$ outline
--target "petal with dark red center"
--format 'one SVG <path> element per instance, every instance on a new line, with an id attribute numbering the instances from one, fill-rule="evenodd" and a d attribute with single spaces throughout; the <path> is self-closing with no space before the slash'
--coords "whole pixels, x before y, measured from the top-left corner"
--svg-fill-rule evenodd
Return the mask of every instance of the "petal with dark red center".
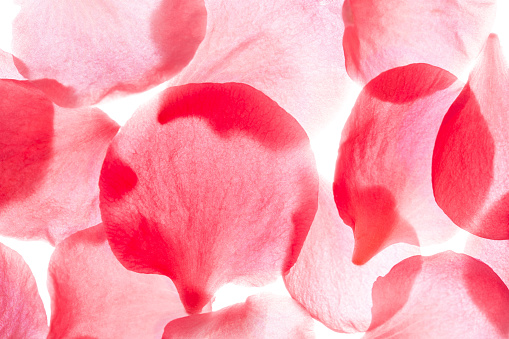
<path id="1" fill-rule="evenodd" d="M 186 68 L 175 78 L 170 81 L 175 85 L 202 82 L 235 82 L 246 83 L 263 92 L 296 118 L 310 135 L 317 134 L 332 120 L 348 96 L 352 82 L 346 73 L 341 45 L 343 26 L 341 19 L 341 1 L 277 0 L 265 3 L 255 0 L 233 1 L 223 0 L 205 0 L 208 13 L 208 26 L 207 33 L 194 58 Z"/>
<path id="2" fill-rule="evenodd" d="M 50 262 L 49 271 L 49 289 L 52 300 L 52 315 L 49 338 L 74 338 L 81 337 L 108 338 L 161 338 L 165 325 L 170 321 L 186 314 L 175 287 L 169 278 L 159 275 L 140 274 L 125 269 L 114 256 L 108 243 L 103 225 L 99 225 L 72 235 L 57 246 Z"/>
<path id="3" fill-rule="evenodd" d="M 117 258 L 128 268 L 140 272 L 165 274 L 173 280 L 189 313 L 199 312 L 219 287 L 228 282 L 260 285 L 274 278 L 291 267 L 297 258 L 317 209 L 318 182 L 315 164 L 307 136 L 301 126 L 271 99 L 248 85 L 234 83 L 216 84 L 190 84 L 169 88 L 155 100 L 139 110 L 114 139 L 108 151 L 101 174 L 101 210 L 110 243 Z"/>
<path id="4" fill-rule="evenodd" d="M 464 252 L 464 253 L 469 255 L 484 262 L 490 266 L 504 282 L 509 288 L 509 240 L 491 240 L 473 236 L 468 239 Z"/>
<path id="5" fill-rule="evenodd" d="M 0 78 L 3 79 L 9 79 L 24 80 L 24 77 L 21 76 L 18 71 L 15 65 L 14 58 L 11 54 L 6 52 L 2 50 L 0 50 Z"/>
<path id="6" fill-rule="evenodd" d="M 4 245 L 0 243 L 0 305 L 1 309 L 0 316 L 0 337 L 5 338 L 44 338 L 48 332 L 47 320 L 42 301 L 39 295 L 35 280 L 30 269 L 23 259 L 18 253 Z"/>
<path id="7" fill-rule="evenodd" d="M 491 35 L 481 57 L 472 72 L 468 82 L 461 94 L 450 108 L 443 121 L 438 134 L 433 154 L 432 182 L 437 203 L 456 224 L 467 231 L 478 236 L 491 239 L 509 239 L 509 185 L 506 174 L 509 170 L 509 146 L 507 142 L 507 131 L 509 127 L 509 72 L 500 48 L 498 37 Z"/>
<path id="8" fill-rule="evenodd" d="M 26 82 L 0 80 L 0 113 L 1 117 L 0 130 L 0 164 L 2 176 L 0 182 L 0 234 L 20 238 L 43 238 L 55 243 L 78 230 L 93 226 L 100 221 L 98 180 L 102 163 L 109 143 L 118 130 L 118 125 L 98 109 L 86 108 L 73 110 L 60 108 L 48 100 L 46 96 Z"/>
<path id="9" fill-rule="evenodd" d="M 354 265 L 351 261 L 354 242 L 353 235 L 350 227 L 346 226 L 339 217 L 333 198 L 331 185 L 322 181 L 320 187 L 318 210 L 298 259 L 296 263 L 284 278 L 288 290 L 292 296 L 296 300 L 308 310 L 311 315 L 333 330 L 340 332 L 358 332 L 367 330 L 371 322 L 371 290 L 374 282 L 379 276 L 387 274 L 395 264 L 408 257 L 419 253 L 418 248 L 407 244 L 395 244 L 385 249 L 366 264 L 361 266 Z"/>
<path id="10" fill-rule="evenodd" d="M 375 1 L 371 0 L 346 0 L 343 7 L 343 19 L 345 23 L 345 31 L 343 39 L 347 71 L 351 78 L 365 84 L 384 71 L 412 63 L 426 63 L 442 68 L 459 76 L 479 53 L 487 38 L 495 18 L 496 9 L 495 0 L 418 0 L 414 1 L 396 0 Z"/>
<path id="11" fill-rule="evenodd" d="M 174 320 L 167 325 L 164 332 L 163 339 L 218 338 L 229 338 L 233 339 L 242 338 L 263 339 L 267 338 L 290 339 L 297 338 L 308 339 L 315 338 L 312 319 L 306 311 L 294 301 L 287 297 L 266 294 L 249 297 L 245 303 L 237 304 L 215 312 L 189 316 Z"/>
<path id="12" fill-rule="evenodd" d="M 60 0 L 18 0 L 21 9 L 13 24 L 13 53 L 22 60 L 17 65 L 22 75 L 31 80 L 42 80 L 36 85 L 48 94 L 59 106 L 72 107 L 95 103 L 108 94 L 116 91 L 137 92 L 145 90 L 166 80 L 178 72 L 190 62 L 205 34 L 206 24 L 206 11 L 203 0 L 147 0 L 126 2 L 115 0 L 84 2 L 71 2 Z M 59 88 L 44 79 L 53 79 L 60 83 Z"/>
<path id="13" fill-rule="evenodd" d="M 445 252 L 429 257 L 416 256 L 406 259 L 397 265 L 385 276 L 378 279 L 373 288 L 373 323 L 364 338 L 464 338 L 468 339 L 485 338 L 506 338 L 509 334 L 509 290 L 489 266 L 466 255 L 452 252 Z M 415 279 L 408 298 L 401 299 L 401 288 L 407 289 L 409 277 Z"/>
<path id="14" fill-rule="evenodd" d="M 335 172 L 334 194 L 339 213 L 345 223 L 353 228 L 355 240 L 353 263 L 362 264 L 388 245 L 398 242 L 426 245 L 442 242 L 454 234 L 456 227 L 437 205 L 434 199 L 431 182 L 431 159 L 435 140 L 442 118 L 461 90 L 461 85 L 453 75 L 439 68 L 425 64 L 412 64 L 384 72 L 367 84 L 361 93 L 344 128 Z"/>

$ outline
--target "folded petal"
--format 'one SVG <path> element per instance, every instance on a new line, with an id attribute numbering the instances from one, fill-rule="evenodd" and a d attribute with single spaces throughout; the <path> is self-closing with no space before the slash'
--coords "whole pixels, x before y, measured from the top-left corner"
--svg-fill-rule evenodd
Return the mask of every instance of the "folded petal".
<path id="1" fill-rule="evenodd" d="M 47 320 L 46 315 L 42 301 L 39 295 L 35 280 L 30 269 L 23 259 L 18 253 L 4 245 L 0 243 L 0 286 L 1 290 L 0 297 L 0 337 L 5 338 L 44 338 L 48 332 Z"/>
<path id="2" fill-rule="evenodd" d="M 373 323 L 364 338 L 469 338 L 506 338 L 509 334 L 509 290 L 489 266 L 464 254 L 458 254 L 448 251 L 429 257 L 416 256 L 406 259 L 397 265 L 385 276 L 378 279 L 373 290 Z M 409 278 L 414 278 L 413 282 L 409 284 Z M 386 322 L 388 315 L 393 316 Z"/>
<path id="3" fill-rule="evenodd" d="M 2 50 L 0 50 L 0 79 L 9 79 L 24 80 L 24 77 L 21 76 L 18 71 L 15 65 L 14 58 L 11 54 Z"/>
<path id="4" fill-rule="evenodd" d="M 371 322 L 371 290 L 374 282 L 379 276 L 387 274 L 395 264 L 406 258 L 419 253 L 418 248 L 405 244 L 392 245 L 377 255 L 367 264 L 360 266 L 354 265 L 351 261 L 354 241 L 351 229 L 343 223 L 338 214 L 334 201 L 331 184 L 321 181 L 317 213 L 296 263 L 284 277 L 285 284 L 292 297 L 307 309 L 311 315 L 333 330 L 340 332 L 359 332 L 367 330 Z"/>
<path id="5" fill-rule="evenodd" d="M 164 276 L 135 273 L 124 268 L 114 256 L 108 243 L 103 225 L 99 225 L 72 235 L 57 246 L 51 258 L 49 269 L 49 289 L 52 302 L 52 315 L 49 338 L 76 338 L 80 337 L 101 338 L 160 338 L 167 323 L 186 314 L 177 292 L 171 280 Z"/>
<path id="6" fill-rule="evenodd" d="M 129 1 L 109 0 L 86 2 L 72 2 L 61 0 L 18 0 L 21 9 L 13 24 L 13 46 L 14 54 L 21 59 L 17 66 L 23 76 L 31 80 L 41 80 L 36 84 L 61 106 L 72 107 L 95 103 L 107 95 L 115 91 L 138 92 L 160 83 L 174 75 L 187 65 L 194 55 L 205 34 L 206 24 L 206 11 L 203 0 L 155 0 Z M 46 79 L 53 79 L 60 83 L 57 87 Z"/>
<path id="7" fill-rule="evenodd" d="M 496 35 L 491 35 L 479 60 L 472 72 L 467 84 L 444 118 L 437 137 L 433 155 L 433 167 L 432 176 L 433 188 L 437 203 L 443 210 L 458 226 L 475 235 L 490 239 L 509 239 L 509 183 L 506 178 L 509 167 L 509 146 L 506 141 L 509 128 L 509 70 L 506 64 Z"/>
<path id="8" fill-rule="evenodd" d="M 316 212 L 318 189 L 317 173 L 308 138 L 300 125 L 273 101 L 262 93 L 247 85 L 234 83 L 222 84 L 207 83 L 169 88 L 155 100 L 139 110 L 114 139 L 108 151 L 101 174 L 101 210 L 110 243 L 117 258 L 128 268 L 139 272 L 164 274 L 173 279 L 188 313 L 198 313 L 219 287 L 228 282 L 245 283 L 259 285 L 269 281 L 290 268 L 295 262 Z"/>
<path id="9" fill-rule="evenodd" d="M 317 134 L 330 122 L 347 97 L 352 83 L 346 73 L 341 43 L 343 32 L 343 24 L 341 20 L 341 5 L 343 1 L 278 0 L 262 3 L 257 0 L 231 1 L 227 0 L 205 0 L 208 13 L 207 33 L 193 60 L 176 78 L 171 80 L 174 85 L 203 82 L 238 82 L 248 84 L 263 92 L 296 118 L 308 133 Z"/>
<path id="10" fill-rule="evenodd" d="M 248 297 L 245 303 L 237 304 L 215 312 L 194 315 L 174 320 L 165 327 L 163 339 L 185 339 L 198 338 L 202 339 L 225 338 L 242 338 L 263 339 L 268 338 L 289 339 L 298 338 L 307 339 L 315 338 L 313 331 L 313 320 L 303 308 L 290 298 L 276 295 L 265 294 Z"/>
<path id="11" fill-rule="evenodd" d="M 440 209 L 434 199 L 431 182 L 431 162 L 435 139 L 441 122 L 449 107 L 460 92 L 461 85 L 452 74 L 439 68 L 425 64 L 412 64 L 384 72 L 366 85 L 360 95 L 344 128 L 335 172 L 334 195 L 339 213 L 344 222 L 353 228 L 355 240 L 353 263 L 363 264 L 385 247 L 398 242 L 427 245 L 443 241 L 455 233 L 456 227 Z"/>
<path id="12" fill-rule="evenodd" d="M 0 116 L 0 165 L 2 175 L 0 179 L 0 234 L 20 238 L 46 239 L 53 243 L 58 242 L 74 232 L 94 225 L 100 222 L 99 200 L 99 174 L 108 145 L 119 127 L 101 111 L 93 108 L 73 109 L 64 109 L 55 105 L 42 93 L 28 83 L 11 80 L 0 80 Z"/>
<path id="13" fill-rule="evenodd" d="M 371 0 L 345 0 L 343 8 L 343 18 L 345 25 L 343 41 L 347 71 L 351 78 L 365 84 L 384 71 L 412 63 L 427 63 L 442 68 L 459 76 L 479 53 L 488 36 L 496 14 L 495 0 L 420 0 L 413 1 L 395 0 L 375 1 Z"/>

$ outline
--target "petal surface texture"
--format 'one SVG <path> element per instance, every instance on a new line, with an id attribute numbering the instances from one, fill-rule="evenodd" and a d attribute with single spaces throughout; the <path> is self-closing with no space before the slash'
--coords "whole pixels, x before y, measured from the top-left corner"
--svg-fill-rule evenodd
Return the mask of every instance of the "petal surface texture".
<path id="1" fill-rule="evenodd" d="M 467 242 L 465 249 L 465 253 L 473 257 L 482 261 L 490 266 L 504 282 L 509 288 L 509 240 L 491 240 L 474 236 L 472 236 Z"/>
<path id="2" fill-rule="evenodd" d="M 0 337 L 5 338 L 45 338 L 48 331 L 47 320 L 42 301 L 39 295 L 35 280 L 30 269 L 23 259 L 18 253 L 4 245 L 0 243 L 0 306 L 1 310 L 0 315 Z"/>
<path id="3" fill-rule="evenodd" d="M 408 257 L 419 254 L 418 247 L 405 244 L 395 244 L 385 249 L 366 264 L 361 266 L 355 265 L 351 261 L 354 244 L 353 234 L 351 228 L 344 224 L 338 214 L 334 201 L 331 184 L 321 181 L 318 210 L 297 262 L 283 279 L 291 296 L 307 309 L 311 315 L 333 330 L 340 332 L 363 332 L 367 330 L 371 322 L 371 309 L 372 305 L 371 292 L 373 284 L 379 276 L 386 275 L 394 265 Z"/>
<path id="4" fill-rule="evenodd" d="M 458 254 L 448 251 L 429 257 L 416 256 L 406 259 L 397 265 L 385 276 L 378 279 L 373 290 L 373 322 L 364 339 L 376 338 L 463 338 L 467 339 L 486 338 L 507 338 L 509 334 L 509 290 L 489 266 L 464 254 Z M 410 277 L 414 278 L 413 283 L 408 282 Z"/>
<path id="5" fill-rule="evenodd" d="M 503 56 L 497 36 L 491 35 L 481 57 L 471 73 L 469 80 L 461 94 L 450 108 L 439 130 L 433 155 L 433 169 L 432 176 L 434 193 L 438 204 L 457 225 L 471 233 L 484 238 L 499 240 L 509 238 L 509 182 L 506 175 L 509 170 L 509 148 L 507 130 L 509 126 L 509 70 Z"/>
<path id="6" fill-rule="evenodd" d="M 99 199 L 99 177 L 102 164 L 109 143 L 120 127 L 100 110 L 94 108 L 66 109 L 56 106 L 41 92 L 28 83 L 11 80 L 0 80 L 0 113 L 1 117 L 0 130 L 0 163 L 2 176 L 0 180 L 0 234 L 19 238 L 44 239 L 49 240 L 53 245 L 76 231 L 93 226 L 100 222 Z"/>
<path id="7" fill-rule="evenodd" d="M 343 41 L 347 72 L 353 79 L 365 84 L 384 71 L 412 63 L 427 63 L 444 69 L 459 77 L 465 69 L 478 55 L 487 39 L 495 18 L 496 10 L 495 0 L 418 0 L 414 1 L 396 0 L 377 1 L 373 0 L 346 0 L 343 7 L 343 18 L 345 25 Z"/>
<path id="8" fill-rule="evenodd" d="M 49 269 L 49 289 L 52 300 L 52 315 L 49 338 L 161 338 L 165 326 L 169 321 L 187 315 L 180 301 L 177 291 L 169 278 L 160 275 L 142 274 L 130 271 L 121 265 L 113 254 L 108 243 L 103 225 L 99 225 L 74 234 L 58 245 L 51 259 Z"/>
<path id="9" fill-rule="evenodd" d="M 144 0 L 127 2 L 120 0 L 109 0 L 82 2 L 72 2 L 61 0 L 18 0 L 21 9 L 13 24 L 13 50 L 15 55 L 21 59 L 17 66 L 23 76 L 31 80 L 38 80 L 38 87 L 45 91 L 59 106 L 72 107 L 95 103 L 108 94 L 116 91 L 139 92 L 164 81 L 174 75 L 189 63 L 204 37 L 206 28 L 206 11 L 203 0 Z M 47 81 L 49 78 L 57 81 L 60 87 L 55 87 L 55 82 Z"/>
<path id="10" fill-rule="evenodd" d="M 313 331 L 313 321 L 309 314 L 291 298 L 266 294 L 249 297 L 244 303 L 234 305 L 215 312 L 189 316 L 172 321 L 165 328 L 163 339 L 189 339 L 193 338 L 200 339 L 231 339 L 242 338 L 263 339 L 267 338 L 290 339 L 298 338 L 303 339 L 310 339 L 315 338 Z"/>
<path id="11" fill-rule="evenodd" d="M 307 136 L 301 126 L 271 99 L 248 85 L 234 83 L 216 84 L 189 84 L 171 88 L 162 93 L 155 101 L 141 108 L 121 130 L 109 148 L 101 174 L 101 210 L 110 243 L 117 258 L 128 268 L 139 272 L 165 274 L 173 280 L 189 313 L 199 312 L 204 304 L 208 303 L 217 288 L 228 282 L 233 282 L 259 285 L 274 279 L 294 265 L 317 209 L 318 183 L 316 167 Z"/>
<path id="12" fill-rule="evenodd" d="M 14 58 L 11 54 L 2 50 L 0 50 L 0 78 L 3 79 L 7 79 L 24 80 L 24 77 L 21 76 L 15 65 Z"/>
<path id="13" fill-rule="evenodd" d="M 334 183 L 334 194 L 339 213 L 344 222 L 354 229 L 355 244 L 353 263 L 363 264 L 382 249 L 393 243 L 402 242 L 418 245 L 429 245 L 444 241 L 454 234 L 457 228 L 437 205 L 434 199 L 431 182 L 431 165 L 434 142 L 443 117 L 461 90 L 461 85 L 453 75 L 439 68 L 425 64 L 412 64 L 384 72 L 364 87 L 343 130 Z"/>
<path id="14" fill-rule="evenodd" d="M 213 82 L 217 83 L 232 82 L 246 83 L 263 92 L 298 120 L 311 137 L 319 133 L 333 118 L 342 105 L 352 83 L 345 70 L 341 41 L 344 29 L 341 17 L 341 1 L 279 0 L 264 3 L 256 0 L 233 1 L 225 0 L 205 0 L 208 13 L 207 33 L 193 60 L 178 76 L 171 80 L 176 85 L 201 82 Z"/>

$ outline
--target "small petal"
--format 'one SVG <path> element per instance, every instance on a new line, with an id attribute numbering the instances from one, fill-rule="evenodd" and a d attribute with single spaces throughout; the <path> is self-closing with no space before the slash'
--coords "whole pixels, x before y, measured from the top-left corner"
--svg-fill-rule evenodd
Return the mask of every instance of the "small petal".
<path id="1" fill-rule="evenodd" d="M 15 65 L 14 57 L 9 53 L 6 52 L 2 50 L 0 50 L 0 79 L 7 79 L 24 80 L 24 77 L 20 75 Z"/>

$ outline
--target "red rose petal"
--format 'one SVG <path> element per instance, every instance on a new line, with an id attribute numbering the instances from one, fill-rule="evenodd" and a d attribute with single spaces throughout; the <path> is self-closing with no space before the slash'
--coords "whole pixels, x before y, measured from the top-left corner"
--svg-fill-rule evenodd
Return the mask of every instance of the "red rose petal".
<path id="1" fill-rule="evenodd" d="M 471 338 L 506 338 L 509 334 L 509 290 L 489 266 L 466 255 L 452 252 L 445 252 L 429 257 L 416 256 L 405 260 L 398 264 L 384 277 L 377 280 L 373 290 L 373 322 L 365 338 Z M 409 278 L 415 278 L 414 283 L 409 285 Z"/>
<path id="2" fill-rule="evenodd" d="M 135 273 L 124 268 L 114 256 L 107 241 L 103 225 L 99 225 L 72 235 L 57 246 L 50 262 L 49 271 L 49 289 L 52 300 L 52 316 L 49 338 L 74 338 L 87 336 L 97 338 L 160 338 L 167 323 L 186 314 L 177 292 L 171 280 L 164 276 Z"/>
<path id="3" fill-rule="evenodd" d="M 434 200 L 431 183 L 431 164 L 434 142 L 443 116 L 460 91 L 460 85 L 452 74 L 433 66 L 425 64 L 412 64 L 385 72 L 370 82 L 362 91 L 343 131 L 335 175 L 334 194 L 339 213 L 345 223 L 354 229 L 355 245 L 353 263 L 363 264 L 382 249 L 396 242 L 426 245 L 444 241 L 455 232 L 456 227 L 440 209 Z"/>
<path id="4" fill-rule="evenodd" d="M 257 295 L 247 298 L 245 303 L 237 304 L 215 312 L 195 315 L 174 320 L 167 325 L 164 332 L 163 339 L 216 338 L 230 338 L 234 339 L 239 338 L 263 339 L 267 338 L 290 339 L 299 338 L 306 339 L 314 338 L 312 317 L 294 301 L 287 297 L 272 295 Z"/>
<path id="5" fill-rule="evenodd" d="M 174 75 L 187 65 L 194 55 L 205 34 L 206 22 L 206 12 L 203 0 L 145 0 L 126 3 L 121 1 L 80 2 L 76 3 L 60 0 L 18 0 L 21 9 L 13 24 L 13 53 L 23 61 L 17 64 L 21 74 L 31 80 L 55 79 L 61 84 L 61 88 L 55 88 L 53 84 L 45 81 L 38 83 L 38 87 L 45 91 L 59 105 L 69 107 L 95 103 L 111 92 L 117 91 L 138 92 L 160 83 Z"/>
<path id="6" fill-rule="evenodd" d="M 224 0 L 205 0 L 208 13 L 208 29 L 204 40 L 190 64 L 175 78 L 170 81 L 175 85 L 191 83 L 212 82 L 218 83 L 231 82 L 246 83 L 265 93 L 299 121 L 309 134 L 318 134 L 330 122 L 348 96 L 352 83 L 346 73 L 341 42 L 343 31 L 343 24 L 341 20 L 341 1 L 323 1 L 277 0 L 265 3 L 255 0 L 232 1 Z"/>
<path id="7" fill-rule="evenodd" d="M 231 281 L 260 285 L 289 269 L 296 260 L 317 208 L 317 174 L 307 135 L 297 122 L 273 101 L 262 93 L 245 84 L 228 83 L 224 84 L 193 84 L 168 89 L 155 101 L 139 110 L 114 139 L 106 157 L 101 175 L 101 210 L 110 243 L 117 258 L 128 268 L 139 272 L 164 274 L 172 279 L 188 312 L 198 313 L 220 286 Z"/>
<path id="8" fill-rule="evenodd" d="M 284 278 L 289 293 L 316 318 L 330 328 L 339 332 L 358 332 L 367 330 L 371 322 L 371 309 L 372 305 L 371 290 L 374 282 L 379 276 L 387 274 L 395 264 L 408 257 L 419 253 L 418 248 L 405 244 L 395 244 L 381 252 L 366 264 L 361 266 L 354 265 L 351 261 L 354 244 L 353 234 L 350 227 L 346 226 L 339 217 L 333 198 L 331 185 L 321 181 L 318 210 L 298 259 L 296 263 Z"/>
<path id="9" fill-rule="evenodd" d="M 509 288 L 509 240 L 490 240 L 474 236 L 472 236 L 467 242 L 464 253 L 482 261 L 490 266 L 495 272 L 504 282 Z"/>
<path id="10" fill-rule="evenodd" d="M 78 230 L 90 227 L 100 222 L 98 177 L 107 148 L 119 126 L 98 109 L 87 108 L 71 110 L 61 108 L 53 104 L 40 92 L 25 82 L 0 80 L 0 95 L 3 99 L 0 103 L 0 142 L 3 146 L 0 150 L 0 163 L 2 175 L 0 182 L 0 234 L 20 238 L 44 238 L 55 244 Z"/>
<path id="11" fill-rule="evenodd" d="M 509 184 L 506 179 L 509 168 L 509 147 L 507 143 L 507 130 L 509 126 L 509 98 L 509 71 L 503 57 L 498 38 L 493 34 L 489 39 L 478 63 L 472 72 L 466 87 L 447 113 L 439 130 L 433 155 L 433 188 L 437 203 L 456 224 L 467 231 L 478 236 L 491 239 L 509 239 Z"/>
<path id="12" fill-rule="evenodd" d="M 15 65 L 14 58 L 11 54 L 6 52 L 2 50 L 0 50 L 0 78 L 3 79 L 9 79 L 24 80 L 24 77 L 21 76 L 18 71 Z"/>
<path id="13" fill-rule="evenodd" d="M 345 30 L 343 41 L 347 71 L 351 78 L 365 84 L 381 73 L 390 69 L 412 63 L 427 63 L 442 68 L 459 76 L 479 53 L 488 36 L 496 14 L 495 0 L 418 0 L 414 1 L 396 0 L 375 1 L 371 0 L 346 0 L 343 7 L 343 19 L 345 23 Z"/>
<path id="14" fill-rule="evenodd" d="M 30 269 L 23 259 L 18 253 L 4 245 L 0 243 L 0 286 L 1 290 L 0 297 L 0 337 L 5 338 L 44 338 L 48 332 L 47 319 L 43 304 L 38 292 L 35 280 Z"/>

